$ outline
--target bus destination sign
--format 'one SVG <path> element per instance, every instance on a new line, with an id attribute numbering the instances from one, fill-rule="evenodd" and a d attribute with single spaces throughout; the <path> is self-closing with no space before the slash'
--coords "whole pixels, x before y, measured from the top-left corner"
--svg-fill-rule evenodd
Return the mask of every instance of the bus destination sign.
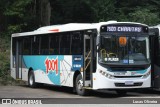
<path id="1" fill-rule="evenodd" d="M 102 30 L 99 32 L 125 32 L 140 33 L 148 33 L 148 27 L 147 26 L 133 25 L 103 25 L 103 27 L 102 25 L 100 29 Z"/>
<path id="2" fill-rule="evenodd" d="M 142 32 L 142 27 L 137 27 L 133 26 L 135 27 L 131 26 L 107 26 L 107 32 Z"/>

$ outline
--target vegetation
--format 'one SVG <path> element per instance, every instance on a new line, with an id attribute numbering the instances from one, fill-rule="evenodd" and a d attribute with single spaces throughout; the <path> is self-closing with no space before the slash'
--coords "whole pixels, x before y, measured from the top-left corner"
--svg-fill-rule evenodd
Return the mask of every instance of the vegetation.
<path id="1" fill-rule="evenodd" d="M 10 61 L 9 63 L 10 56 L 9 58 L 10 50 L 10 38 L 12 33 L 20 32 L 24 32 L 34 30 L 42 26 L 58 24 L 73 23 L 93 23 L 103 21 L 113 20 L 122 21 L 131 21 L 143 23 L 147 24 L 151 26 L 156 25 L 160 23 L 160 0 L 6 0 L 0 0 L 0 56 L 0 79 L 1 83 L 4 83 L 4 81 L 13 81 L 10 77 L 9 71 Z M 11 82 L 5 82 L 5 84 L 6 84 Z"/>

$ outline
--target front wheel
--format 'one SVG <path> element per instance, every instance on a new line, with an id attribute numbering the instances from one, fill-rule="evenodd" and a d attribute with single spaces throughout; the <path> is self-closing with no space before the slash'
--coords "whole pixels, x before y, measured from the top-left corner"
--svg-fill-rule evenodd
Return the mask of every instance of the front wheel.
<path id="1" fill-rule="evenodd" d="M 88 94 L 88 90 L 87 90 L 83 88 L 83 83 L 82 76 L 83 75 L 79 74 L 76 79 L 76 91 L 78 95 L 84 96 Z"/>
<path id="2" fill-rule="evenodd" d="M 35 88 L 37 84 L 36 85 L 34 73 L 35 72 L 31 71 L 30 72 L 28 76 L 28 83 L 29 87 Z"/>

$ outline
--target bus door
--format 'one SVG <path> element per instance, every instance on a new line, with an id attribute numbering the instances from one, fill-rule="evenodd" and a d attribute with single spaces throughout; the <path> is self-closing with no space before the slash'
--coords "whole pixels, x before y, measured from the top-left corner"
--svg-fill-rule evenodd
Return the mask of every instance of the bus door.
<path id="1" fill-rule="evenodd" d="M 160 88 L 160 43 L 159 30 L 156 28 L 151 28 L 150 31 L 150 47 L 151 63 L 151 72 L 152 70 L 151 75 L 151 79 L 152 87 L 155 88 Z"/>
<path id="2" fill-rule="evenodd" d="M 15 67 L 16 71 L 15 69 L 16 73 L 16 79 L 22 79 L 22 40 L 18 38 L 17 40 L 16 38 L 16 48 L 15 61 L 15 65 L 16 65 Z"/>
<path id="3" fill-rule="evenodd" d="M 84 82 L 83 86 L 86 87 L 92 87 L 92 73 L 96 72 L 96 30 L 88 30 L 84 36 L 84 66 L 83 71 L 84 69 L 83 76 L 83 84 Z"/>

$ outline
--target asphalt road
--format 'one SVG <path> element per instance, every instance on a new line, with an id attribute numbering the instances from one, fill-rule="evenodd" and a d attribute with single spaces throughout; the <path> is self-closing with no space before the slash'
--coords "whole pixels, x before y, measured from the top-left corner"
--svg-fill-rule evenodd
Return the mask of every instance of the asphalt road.
<path id="1" fill-rule="evenodd" d="M 25 85 L 20 85 L 22 86 L 0 86 L 0 98 L 40 98 L 48 98 L 44 100 L 44 103 L 51 103 L 55 102 L 59 104 L 68 103 L 72 104 L 73 103 L 86 104 L 91 103 L 95 104 L 96 103 L 100 104 L 102 103 L 107 104 L 105 103 L 117 104 L 122 102 L 122 104 L 128 104 L 133 103 L 133 100 L 139 100 L 148 98 L 152 100 L 157 100 L 158 98 L 158 102 L 160 105 L 160 91 L 155 91 L 148 89 L 132 90 L 128 90 L 128 91 L 127 95 L 123 96 L 118 95 L 115 91 L 107 91 L 103 92 L 91 91 L 89 96 L 79 96 L 72 92 L 72 88 L 65 87 L 49 86 L 47 85 L 36 88 L 31 88 Z M 128 99 L 130 100 L 125 100 Z"/>

